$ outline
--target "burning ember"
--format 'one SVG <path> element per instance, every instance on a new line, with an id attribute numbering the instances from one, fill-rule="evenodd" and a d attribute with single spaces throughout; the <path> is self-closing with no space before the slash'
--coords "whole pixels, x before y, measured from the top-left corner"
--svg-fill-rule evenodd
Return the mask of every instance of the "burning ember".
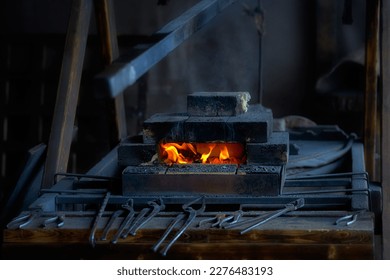
<path id="1" fill-rule="evenodd" d="M 197 163 L 210 164 L 240 164 L 245 163 L 244 147 L 238 143 L 167 143 L 160 143 L 160 156 L 161 160 L 168 164 L 178 163 L 181 164 Z"/>

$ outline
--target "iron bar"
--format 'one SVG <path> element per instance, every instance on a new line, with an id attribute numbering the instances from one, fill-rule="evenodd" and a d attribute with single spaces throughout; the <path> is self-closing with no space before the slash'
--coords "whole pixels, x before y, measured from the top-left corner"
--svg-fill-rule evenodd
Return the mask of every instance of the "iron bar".
<path id="1" fill-rule="evenodd" d="M 89 238 L 89 243 L 90 243 L 92 247 L 94 247 L 96 243 L 95 237 L 95 233 L 98 226 L 98 224 L 101 218 L 102 217 L 109 200 L 111 194 L 109 193 L 111 192 L 107 192 L 103 200 L 100 208 L 94 220 L 91 230 Z"/>
<path id="2" fill-rule="evenodd" d="M 161 39 L 153 45 L 145 50 L 139 55 L 130 60 L 124 62 L 117 60 L 110 65 L 107 69 L 96 77 L 96 89 L 106 92 L 110 92 L 111 96 L 115 97 L 128 87 L 132 85 L 144 74 L 193 34 L 204 26 L 224 9 L 237 0 L 203 0 L 177 18 L 166 25 L 156 33 L 156 37 L 161 37 Z M 134 48 L 143 50 L 144 46 L 139 45 Z"/>
<path id="3" fill-rule="evenodd" d="M 87 174 L 73 173 L 59 172 L 54 175 L 54 182 L 57 183 L 57 179 L 55 179 L 59 176 L 71 177 L 75 177 L 79 179 L 81 178 L 85 178 L 99 180 L 108 180 L 115 181 L 120 180 L 120 178 L 104 176 Z"/>
<path id="4" fill-rule="evenodd" d="M 208 205 L 231 205 L 231 208 L 236 210 L 242 204 L 258 204 L 264 209 L 276 209 L 282 207 L 287 203 L 291 201 L 291 197 L 300 194 L 298 193 L 292 193 L 277 197 L 264 197 L 242 196 L 223 196 L 219 197 L 205 196 L 205 200 Z M 339 195 L 329 194 L 321 196 L 317 194 L 308 194 L 305 197 L 305 208 L 316 209 L 329 209 L 348 208 L 351 202 L 351 198 L 357 194 L 343 194 Z M 56 195 L 56 202 L 57 206 L 64 204 L 95 204 L 100 202 L 104 196 L 103 194 L 85 195 L 79 194 L 81 195 Z M 159 196 L 135 196 L 131 197 L 134 201 L 134 205 L 142 205 L 148 202 L 148 201 L 161 198 L 166 206 L 173 205 L 181 205 L 187 201 L 196 198 L 193 196 L 182 196 L 168 195 L 164 196 L 158 195 Z M 108 204 L 119 205 L 126 203 L 130 198 L 127 196 L 111 195 Z"/>

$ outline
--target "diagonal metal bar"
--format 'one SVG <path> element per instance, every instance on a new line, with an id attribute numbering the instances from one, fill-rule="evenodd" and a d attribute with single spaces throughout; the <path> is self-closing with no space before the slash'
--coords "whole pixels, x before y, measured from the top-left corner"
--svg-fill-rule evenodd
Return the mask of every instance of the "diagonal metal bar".
<path id="1" fill-rule="evenodd" d="M 144 74 L 193 34 L 199 30 L 204 26 L 224 9 L 238 0 L 203 0 L 177 18 L 166 25 L 155 34 L 155 38 L 162 38 L 150 47 L 145 49 L 145 46 L 139 45 L 134 48 L 142 53 L 125 61 L 120 59 L 111 64 L 105 71 L 96 76 L 96 91 L 103 96 L 105 92 L 110 92 L 111 96 L 115 97 L 128 87 L 132 85 Z"/>

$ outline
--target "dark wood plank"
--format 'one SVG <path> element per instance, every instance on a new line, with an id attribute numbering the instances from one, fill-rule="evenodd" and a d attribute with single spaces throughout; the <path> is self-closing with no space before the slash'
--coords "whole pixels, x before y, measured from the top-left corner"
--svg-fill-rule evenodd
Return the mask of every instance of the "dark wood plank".
<path id="1" fill-rule="evenodd" d="M 377 180 L 376 160 L 375 157 L 377 149 L 376 150 L 377 132 L 377 113 L 378 69 L 377 65 L 379 57 L 379 14 L 380 0 L 366 0 L 366 48 L 365 67 L 366 71 L 365 78 L 365 103 L 364 126 L 364 135 L 365 155 L 366 169 L 372 180 Z"/>
<path id="2" fill-rule="evenodd" d="M 196 226 L 201 219 L 196 220 L 191 228 L 173 245 L 166 258 L 195 259 L 372 259 L 374 255 L 374 247 L 373 218 L 370 213 L 363 214 L 353 226 L 335 225 L 334 222 L 339 216 L 332 212 L 330 216 L 296 216 L 280 217 L 245 235 L 240 235 L 238 230 L 210 229 Z M 173 217 L 161 217 L 150 222 L 144 229 L 140 229 L 135 236 L 129 236 L 125 239 L 119 239 L 118 244 L 111 244 L 109 240 L 115 232 L 115 228 L 110 232 L 108 241 L 98 241 L 94 249 L 88 245 L 89 229 L 93 216 L 88 217 L 74 217 L 73 223 L 66 223 L 63 229 L 52 228 L 46 229 L 34 227 L 18 230 L 4 230 L 4 241 L 5 256 L 30 258 L 34 257 L 33 251 L 38 249 L 48 255 L 52 254 L 54 258 L 61 258 L 67 256 L 74 258 L 105 259 L 163 259 L 160 254 L 152 252 L 151 248 L 162 234 Z M 99 230 L 95 233 L 98 239 L 109 217 L 104 217 L 99 224 Z M 116 229 L 120 224 L 121 218 L 113 225 Z M 23 255 L 17 255 L 18 251 L 22 251 Z M 345 215 L 341 211 L 339 215 Z"/>
<path id="3" fill-rule="evenodd" d="M 59 172 L 66 172 L 68 164 L 70 149 L 72 140 L 74 123 L 77 105 L 84 58 L 92 9 L 92 0 L 74 0 L 72 5 L 64 51 L 61 71 L 57 93 L 57 96 L 52 123 L 44 175 L 42 187 L 47 188 L 53 184 L 54 175 Z"/>
<path id="4" fill-rule="evenodd" d="M 50 244 L 34 245 L 29 244 L 23 245 L 13 245 L 5 244 L 3 258 L 10 259 L 51 259 L 58 260 L 81 259 L 104 260 L 165 260 L 188 260 L 215 259 L 238 260 L 242 259 L 257 260 L 268 260 L 272 259 L 279 260 L 287 260 L 291 259 L 302 260 L 338 259 L 343 260 L 353 259 L 367 260 L 372 259 L 372 246 L 363 244 L 335 245 L 326 245 L 310 244 L 298 246 L 289 244 L 243 244 L 226 246 L 224 243 L 214 244 L 211 246 L 204 244 L 197 244 L 177 243 L 171 248 L 166 257 L 151 251 L 150 244 L 122 244 L 119 246 L 114 246 L 110 244 L 100 245 L 93 249 L 87 244 L 67 244 L 66 246 Z M 40 253 L 37 254 L 38 249 Z"/>
<path id="5" fill-rule="evenodd" d="M 382 147 L 381 160 L 382 164 L 383 210 L 382 218 L 383 224 L 383 259 L 390 259 L 390 225 L 388 221 L 390 220 L 390 172 L 388 172 L 390 169 L 390 95 L 390 15 L 390 0 L 382 0 L 382 37 L 382 95 L 383 93 L 382 100 Z"/>
<path id="6" fill-rule="evenodd" d="M 94 0 L 95 7 L 97 24 L 101 41 L 102 51 L 102 55 L 104 59 L 105 65 L 110 65 L 113 61 L 119 57 L 119 49 L 117 39 L 114 5 L 112 0 Z M 123 93 L 118 95 L 114 98 L 115 114 L 115 121 L 117 129 L 117 135 L 118 139 L 124 139 L 127 135 L 126 117 L 125 110 Z"/>

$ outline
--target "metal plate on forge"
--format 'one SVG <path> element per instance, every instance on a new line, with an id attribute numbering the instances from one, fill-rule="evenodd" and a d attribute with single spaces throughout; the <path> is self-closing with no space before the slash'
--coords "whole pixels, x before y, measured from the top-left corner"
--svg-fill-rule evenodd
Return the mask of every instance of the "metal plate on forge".
<path id="1" fill-rule="evenodd" d="M 142 195 L 159 194 L 163 195 L 172 194 L 203 194 L 226 195 L 237 194 L 242 195 L 265 196 L 275 196 L 280 195 L 281 186 L 283 185 L 281 166 L 265 166 L 260 168 L 259 166 L 248 166 L 238 167 L 234 165 L 211 165 L 193 164 L 180 167 L 175 166 L 167 169 L 167 173 L 155 172 L 149 172 L 143 167 L 128 166 L 123 172 L 122 181 L 122 187 L 123 195 Z"/>

